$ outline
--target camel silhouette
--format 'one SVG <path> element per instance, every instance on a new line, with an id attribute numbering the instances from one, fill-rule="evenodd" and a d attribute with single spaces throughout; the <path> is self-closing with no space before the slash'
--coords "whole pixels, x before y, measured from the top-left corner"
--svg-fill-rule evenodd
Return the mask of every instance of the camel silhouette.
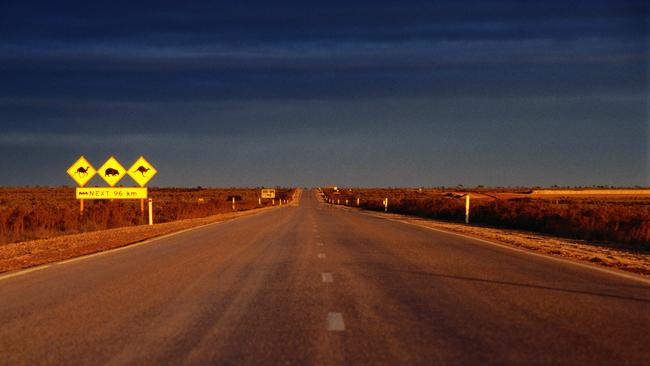
<path id="1" fill-rule="evenodd" d="M 87 168 L 79 167 L 74 174 L 77 175 L 82 176 L 84 177 L 88 175 L 88 171 L 90 167 L 89 166 L 85 167 Z"/>
<path id="2" fill-rule="evenodd" d="M 145 167 L 141 165 L 133 172 L 139 172 L 142 174 L 143 178 L 146 174 L 150 169 L 151 168 L 145 168 Z"/>

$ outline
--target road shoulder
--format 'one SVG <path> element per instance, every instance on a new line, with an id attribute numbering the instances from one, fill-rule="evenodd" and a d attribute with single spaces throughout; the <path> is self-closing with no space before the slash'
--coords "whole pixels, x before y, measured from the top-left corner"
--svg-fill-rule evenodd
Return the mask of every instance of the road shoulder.
<path id="1" fill-rule="evenodd" d="M 341 208 L 357 211 L 367 215 L 389 219 L 432 229 L 450 232 L 466 236 L 541 254 L 548 256 L 566 259 L 571 261 L 609 269 L 625 273 L 631 273 L 641 278 L 650 279 L 650 254 L 629 246 L 618 245 L 614 243 L 595 243 L 582 240 L 562 238 L 544 234 L 518 230 L 461 224 L 398 214 L 372 211 L 350 207 L 334 206 Z"/>
<path id="2" fill-rule="evenodd" d="M 200 227 L 273 210 L 281 207 L 277 206 L 220 214 L 201 218 L 181 220 L 158 224 L 151 226 L 145 225 L 126 227 L 62 236 L 51 238 L 8 244 L 0 246 L 0 274 L 10 272 L 33 268 L 51 263 L 82 257 L 118 248 L 125 247 L 146 241 Z"/>

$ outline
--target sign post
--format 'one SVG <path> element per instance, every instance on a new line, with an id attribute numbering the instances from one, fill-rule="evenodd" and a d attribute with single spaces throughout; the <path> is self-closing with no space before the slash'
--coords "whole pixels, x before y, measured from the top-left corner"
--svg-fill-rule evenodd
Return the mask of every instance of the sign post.
<path id="1" fill-rule="evenodd" d="M 68 175 L 80 186 L 78 187 L 83 187 L 87 182 L 91 180 L 96 173 L 96 171 L 92 165 L 88 162 L 84 156 L 81 156 L 67 171 Z M 82 198 L 80 201 L 80 215 L 83 215 L 84 207 L 84 202 Z"/>
<path id="2" fill-rule="evenodd" d="M 96 171 L 83 155 L 67 170 L 68 175 L 78 184 L 76 191 L 76 198 L 80 200 L 80 215 L 83 215 L 84 207 L 84 201 L 88 199 L 110 200 L 117 199 L 140 199 L 140 207 L 141 215 L 144 216 L 144 200 L 148 198 L 148 191 L 145 185 L 157 172 L 155 168 L 150 164 L 141 156 L 128 171 L 112 156 Z M 101 187 L 87 188 L 83 186 L 97 173 L 99 173 L 101 177 L 110 187 Z M 114 187 L 127 173 L 141 187 Z M 152 199 L 149 200 L 150 223 L 152 223 Z"/>
<path id="3" fill-rule="evenodd" d="M 134 181 L 140 185 L 140 187 L 144 187 L 153 176 L 157 174 L 157 170 L 141 155 L 136 161 L 129 169 L 127 173 Z M 141 217 L 145 218 L 144 217 L 144 202 L 145 198 L 140 199 L 140 205 Z"/>

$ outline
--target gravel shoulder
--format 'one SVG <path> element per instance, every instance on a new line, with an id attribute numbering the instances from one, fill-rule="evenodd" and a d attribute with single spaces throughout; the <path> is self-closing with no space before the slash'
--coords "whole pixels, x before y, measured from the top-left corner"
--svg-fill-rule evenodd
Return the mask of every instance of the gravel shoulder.
<path id="1" fill-rule="evenodd" d="M 0 273 L 28 268 L 125 246 L 133 244 L 149 239 L 187 229 L 255 214 L 265 211 L 281 208 L 277 206 L 229 213 L 219 214 L 202 218 L 181 220 L 147 226 L 149 225 L 126 227 L 62 236 L 44 239 L 8 244 L 0 246 Z"/>
<path id="2" fill-rule="evenodd" d="M 575 261 L 633 273 L 646 278 L 650 277 L 650 252 L 633 247 L 614 243 L 602 243 L 573 239 L 562 238 L 549 235 L 518 230 L 469 225 L 403 215 L 363 210 L 355 208 L 345 207 L 345 209 L 358 210 L 371 215 L 393 219 L 434 229 L 458 233 L 469 236 L 524 249 L 551 256 L 556 256 Z"/>

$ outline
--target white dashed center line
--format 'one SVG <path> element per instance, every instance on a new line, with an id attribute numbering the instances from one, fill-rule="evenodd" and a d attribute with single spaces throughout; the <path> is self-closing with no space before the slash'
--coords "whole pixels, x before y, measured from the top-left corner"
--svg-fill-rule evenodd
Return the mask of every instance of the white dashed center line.
<path id="1" fill-rule="evenodd" d="M 317 244 L 316 242 L 317 246 L 322 246 L 325 244 L 322 242 L 317 242 Z"/>
<path id="2" fill-rule="evenodd" d="M 327 330 L 330 331 L 345 331 L 345 325 L 342 314 L 338 313 L 330 312 L 327 316 Z"/>
<path id="3" fill-rule="evenodd" d="M 322 281 L 322 282 L 326 283 L 330 283 L 333 282 L 333 277 L 331 273 L 330 273 L 324 272 L 326 273 L 321 273 Z"/>
<path id="4" fill-rule="evenodd" d="M 326 255 L 324 253 L 320 253 L 316 256 L 318 256 L 318 258 L 322 259 L 326 258 Z"/>

